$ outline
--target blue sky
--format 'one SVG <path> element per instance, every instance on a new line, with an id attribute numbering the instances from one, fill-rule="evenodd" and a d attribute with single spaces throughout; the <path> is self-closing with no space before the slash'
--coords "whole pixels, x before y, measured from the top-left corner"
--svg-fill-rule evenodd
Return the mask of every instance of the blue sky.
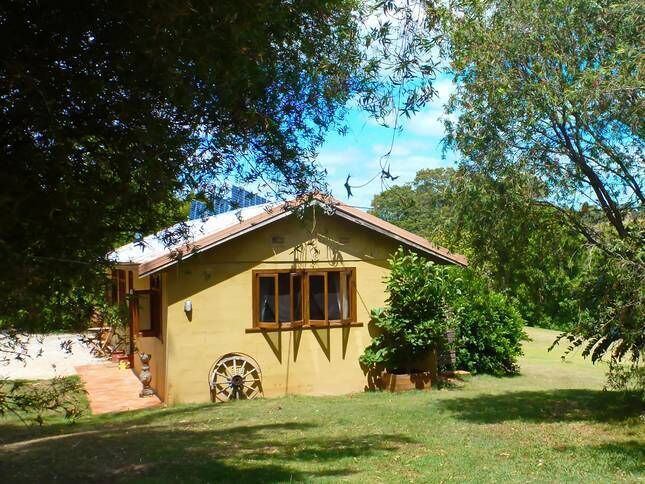
<path id="1" fill-rule="evenodd" d="M 327 169 L 329 185 L 333 195 L 340 200 L 353 206 L 368 207 L 374 195 L 384 190 L 379 177 L 364 188 L 353 189 L 354 196 L 348 199 L 344 185 L 347 175 L 351 175 L 350 185 L 361 185 L 380 172 L 379 159 L 388 152 L 392 136 L 393 129 L 380 126 L 365 113 L 355 109 L 350 111 L 346 120 L 350 131 L 344 136 L 330 132 L 326 141 L 320 151 L 318 159 L 321 166 Z M 395 136 L 393 152 L 389 159 L 391 166 L 390 171 L 393 176 L 399 176 L 395 183 L 402 184 L 412 180 L 419 169 L 452 166 L 456 158 L 454 153 L 442 154 L 441 140 L 444 135 L 442 122 L 444 105 L 454 86 L 448 77 L 440 77 L 433 86 L 438 92 L 437 98 L 423 110 L 408 120 L 403 120 L 403 131 Z"/>

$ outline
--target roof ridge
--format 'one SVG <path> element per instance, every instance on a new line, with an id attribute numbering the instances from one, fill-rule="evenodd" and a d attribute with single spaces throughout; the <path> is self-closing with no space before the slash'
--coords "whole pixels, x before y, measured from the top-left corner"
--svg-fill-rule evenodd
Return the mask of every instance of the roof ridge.
<path id="1" fill-rule="evenodd" d="M 460 254 L 451 253 L 448 249 L 433 243 L 421 236 L 408 231 L 366 212 L 359 210 L 344 203 L 330 195 L 319 192 L 312 192 L 281 203 L 267 204 L 262 212 L 236 224 L 225 227 L 220 230 L 173 249 L 167 249 L 165 253 L 149 261 L 140 263 L 140 276 L 144 276 L 170 266 L 185 258 L 208 249 L 290 215 L 292 211 L 308 202 L 317 202 L 331 207 L 342 216 L 356 223 L 360 223 L 415 248 L 426 252 L 447 262 L 463 266 L 468 264 L 466 257 Z"/>

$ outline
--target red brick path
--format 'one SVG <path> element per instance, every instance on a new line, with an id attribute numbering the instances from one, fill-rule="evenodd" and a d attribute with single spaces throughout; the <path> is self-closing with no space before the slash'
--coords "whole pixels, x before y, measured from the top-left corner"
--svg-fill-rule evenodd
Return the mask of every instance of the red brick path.
<path id="1" fill-rule="evenodd" d="M 139 393 L 142 387 L 140 382 L 132 370 L 125 370 L 119 369 L 116 363 L 107 362 L 99 364 L 80 366 L 75 368 L 83 383 L 87 392 L 92 414 L 99 414 L 113 412 L 119 412 L 154 407 L 161 404 L 160 399 L 156 396 L 140 398 Z"/>

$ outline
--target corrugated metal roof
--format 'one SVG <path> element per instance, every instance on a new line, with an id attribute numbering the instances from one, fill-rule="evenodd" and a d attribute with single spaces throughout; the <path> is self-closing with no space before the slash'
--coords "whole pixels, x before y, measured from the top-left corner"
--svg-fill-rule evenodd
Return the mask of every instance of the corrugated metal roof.
<path id="1" fill-rule="evenodd" d="M 271 208 L 273 204 L 268 203 L 230 211 L 210 216 L 204 219 L 197 219 L 178 224 L 154 234 L 148 235 L 140 241 L 125 245 L 111 252 L 108 256 L 111 261 L 123 264 L 142 264 L 155 259 L 187 245 L 191 245 L 203 238 L 229 228 L 258 215 Z M 178 243 L 167 246 L 164 240 L 164 233 L 177 233 L 183 229 L 184 224 L 187 231 L 187 238 L 182 238 Z"/>
<path id="2" fill-rule="evenodd" d="M 429 255 L 441 262 L 463 266 L 468 264 L 466 257 L 434 244 L 426 239 L 367 213 L 344 204 L 336 199 L 315 193 L 312 198 L 293 200 L 287 203 L 258 205 L 212 216 L 204 221 L 196 220 L 188 222 L 190 235 L 174 245 L 166 246 L 163 241 L 163 231 L 145 238 L 140 242 L 131 243 L 114 251 L 112 259 L 117 263 L 130 264 L 139 264 L 139 276 L 143 277 L 170 266 L 197 253 L 205 251 L 290 215 L 295 208 L 309 202 L 327 207 L 331 213 L 392 238 L 406 245 Z"/>

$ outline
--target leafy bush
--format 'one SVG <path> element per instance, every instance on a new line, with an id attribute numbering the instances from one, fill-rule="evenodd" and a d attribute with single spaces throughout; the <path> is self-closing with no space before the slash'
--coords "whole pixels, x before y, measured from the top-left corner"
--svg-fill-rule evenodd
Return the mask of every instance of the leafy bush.
<path id="1" fill-rule="evenodd" d="M 85 398 L 85 391 L 81 382 L 77 376 L 71 377 L 56 377 L 51 380 L 30 381 L 22 380 L 0 380 L 0 417 L 13 415 L 25 423 L 32 421 L 42 425 L 46 417 L 57 414 L 61 414 L 68 420 L 73 421 L 81 416 L 87 405 Z"/>
<path id="2" fill-rule="evenodd" d="M 524 321 L 512 301 L 503 294 L 491 290 L 483 279 L 468 269 L 460 279 L 454 279 L 454 285 L 460 288 L 450 302 L 458 322 L 455 329 L 455 339 L 457 367 L 475 373 L 487 373 L 497 375 L 518 373 L 517 358 L 522 355 L 521 340 L 528 338 L 523 329 Z"/>
<path id="3" fill-rule="evenodd" d="M 628 365 L 622 364 L 613 359 L 609 361 L 609 368 L 607 374 L 607 381 L 605 386 L 605 390 L 617 390 L 637 394 L 644 403 L 645 401 L 645 366 L 639 365 Z"/>
<path id="4" fill-rule="evenodd" d="M 388 308 L 373 310 L 371 314 L 376 326 L 380 332 L 372 341 L 360 358 L 360 362 L 371 369 L 386 368 L 391 371 L 418 369 L 416 365 L 434 349 L 441 353 L 447 348 L 446 333 L 448 329 L 455 329 L 456 367 L 476 373 L 509 374 L 518 372 L 517 359 L 522 354 L 521 341 L 527 337 L 523 329 L 524 321 L 511 299 L 491 289 L 487 281 L 472 270 L 461 270 L 435 264 L 413 253 L 399 249 L 389 261 L 391 269 L 387 282 Z"/>
<path id="5" fill-rule="evenodd" d="M 611 247 L 612 253 L 596 248 L 588 250 L 584 268 L 577 287 L 577 298 L 580 302 L 581 310 L 577 319 L 566 332 L 558 336 L 551 349 L 561 343 L 567 343 L 565 355 L 569 355 L 582 348 L 581 356 L 590 358 L 593 363 L 603 359 L 610 363 L 607 386 L 614 389 L 638 390 L 645 396 L 645 292 L 642 287 L 645 276 L 645 245 L 637 241 L 645 239 L 645 229 L 632 232 L 637 240 L 616 241 Z M 616 257 L 616 254 L 629 254 L 631 257 Z"/>
<path id="6" fill-rule="evenodd" d="M 418 369 L 417 365 L 434 349 L 440 349 L 445 343 L 445 333 L 449 326 L 449 312 L 446 300 L 449 284 L 448 269 L 426 260 L 413 253 L 399 249 L 389 261 L 391 270 L 386 287 L 389 294 L 387 308 L 372 309 L 371 316 L 380 333 L 375 337 L 360 358 L 360 362 L 370 368 L 384 367 L 391 371 L 409 371 Z"/>

